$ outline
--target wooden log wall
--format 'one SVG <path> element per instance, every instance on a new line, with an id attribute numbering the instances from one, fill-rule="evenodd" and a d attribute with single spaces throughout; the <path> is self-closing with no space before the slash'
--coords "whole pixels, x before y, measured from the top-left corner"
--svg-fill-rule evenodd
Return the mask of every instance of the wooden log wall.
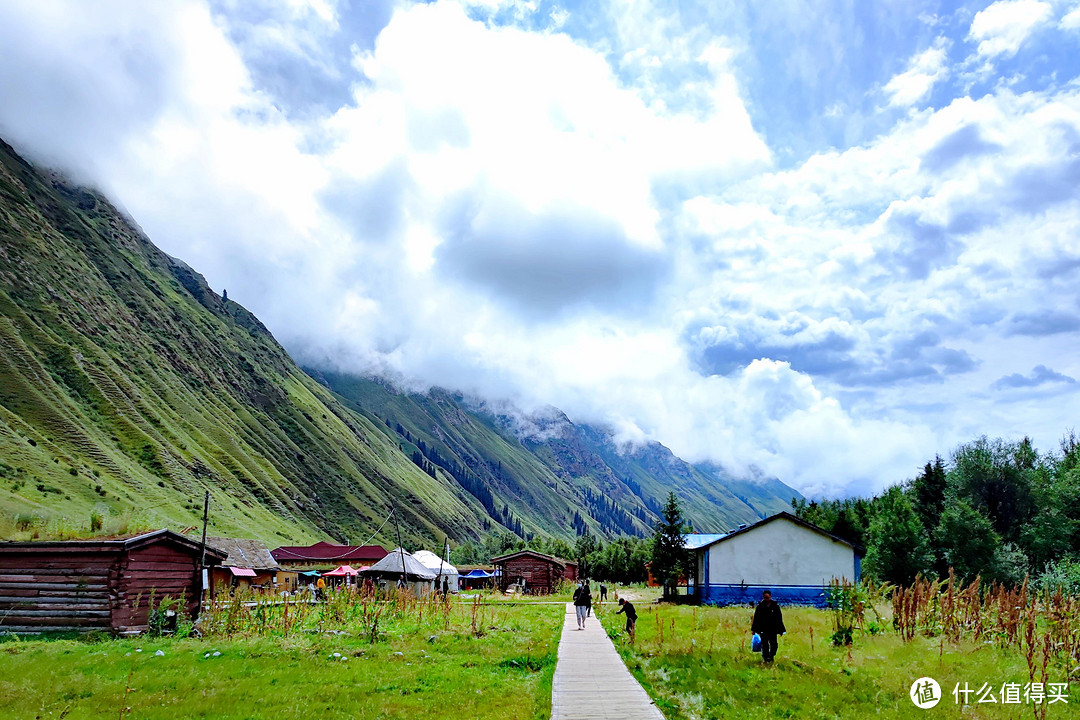
<path id="1" fill-rule="evenodd" d="M 113 589 L 118 578 L 120 554 L 114 549 L 110 551 L 55 554 L 29 552 L 0 555 L 0 631 L 25 632 L 110 630 L 111 626 L 111 613 L 114 596 Z"/>
<path id="2" fill-rule="evenodd" d="M 185 601 L 182 611 L 192 618 L 198 612 L 200 580 L 196 561 L 188 554 L 164 544 L 155 544 L 136 549 L 127 554 L 122 563 L 117 603 L 114 609 L 112 621 L 113 629 L 118 632 L 142 631 L 147 629 L 150 606 L 159 607 L 166 598 Z"/>
<path id="3" fill-rule="evenodd" d="M 538 594 L 546 594 L 552 592 L 557 581 L 563 578 L 564 572 L 564 567 L 553 561 L 531 556 L 522 556 L 506 560 L 503 564 L 503 590 L 509 584 L 517 582 L 518 578 L 524 578 L 529 591 Z"/>

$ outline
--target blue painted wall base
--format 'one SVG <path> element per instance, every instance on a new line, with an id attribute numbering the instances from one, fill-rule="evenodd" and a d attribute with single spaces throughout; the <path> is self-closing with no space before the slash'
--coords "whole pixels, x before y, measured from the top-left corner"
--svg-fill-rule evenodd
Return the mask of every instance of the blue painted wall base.
<path id="1" fill-rule="evenodd" d="M 828 602 L 827 588 L 818 586 L 750 585 L 716 584 L 698 585 L 693 589 L 699 603 L 719 606 L 756 604 L 761 598 L 763 590 L 770 590 L 774 600 L 783 605 L 795 605 L 825 608 Z"/>

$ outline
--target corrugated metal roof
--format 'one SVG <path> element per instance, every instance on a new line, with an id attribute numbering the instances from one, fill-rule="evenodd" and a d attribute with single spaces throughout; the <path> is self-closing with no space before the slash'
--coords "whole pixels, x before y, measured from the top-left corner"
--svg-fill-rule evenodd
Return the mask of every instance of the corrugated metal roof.
<path id="1" fill-rule="evenodd" d="M 699 548 L 712 543 L 726 536 L 727 533 L 712 534 L 708 533 L 691 533 L 684 536 L 684 547 L 688 550 L 695 550 Z"/>
<path id="2" fill-rule="evenodd" d="M 273 550 L 272 555 L 279 562 L 286 562 L 297 560 L 317 561 L 354 560 L 374 561 L 382 558 L 388 553 L 383 547 L 376 545 L 353 546 L 337 545 L 322 541 L 309 546 L 283 546 Z"/>

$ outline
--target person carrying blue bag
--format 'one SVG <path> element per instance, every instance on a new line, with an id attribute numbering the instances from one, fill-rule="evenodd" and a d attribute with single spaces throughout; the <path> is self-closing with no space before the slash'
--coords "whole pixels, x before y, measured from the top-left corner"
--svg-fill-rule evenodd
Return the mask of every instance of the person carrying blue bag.
<path id="1" fill-rule="evenodd" d="M 771 591 L 765 590 L 762 595 L 762 600 L 757 604 L 752 623 L 751 632 L 760 637 L 760 649 L 764 663 L 771 663 L 777 651 L 777 637 L 786 633 L 781 610 L 779 604 L 772 600 Z"/>

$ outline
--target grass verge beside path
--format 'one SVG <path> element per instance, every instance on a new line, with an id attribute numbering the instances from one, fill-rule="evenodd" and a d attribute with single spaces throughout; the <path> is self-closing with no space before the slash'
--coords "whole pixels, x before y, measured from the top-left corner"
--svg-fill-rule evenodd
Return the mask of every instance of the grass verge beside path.
<path id="1" fill-rule="evenodd" d="M 805 608 L 784 608 L 787 635 L 781 638 L 777 658 L 771 667 L 762 664 L 760 655 L 749 652 L 751 609 L 658 605 L 638 604 L 637 645 L 630 647 L 612 607 L 603 609 L 604 624 L 627 665 L 669 720 L 716 719 L 831 718 L 862 720 L 869 716 L 892 718 L 1036 718 L 1031 704 L 978 704 L 974 695 L 966 709 L 956 703 L 951 692 L 957 683 L 979 690 L 984 682 L 994 686 L 997 697 L 1004 682 L 1028 683 L 1026 657 L 1014 648 L 999 648 L 994 644 L 963 641 L 955 646 L 939 637 L 918 636 L 906 645 L 894 632 L 859 636 L 851 649 L 831 646 L 832 618 L 827 611 Z M 936 707 L 924 711 L 913 704 L 908 693 L 913 681 L 926 675 L 938 681 L 944 696 Z M 1044 706 L 1046 719 L 1080 717 L 1080 675 L 1073 678 L 1069 703 Z M 1063 668 L 1051 672 L 1048 682 L 1065 682 Z"/>
<path id="2" fill-rule="evenodd" d="M 326 718 L 459 718 L 538 719 L 550 716 L 551 685 L 564 610 L 539 605 L 486 610 L 478 637 L 467 613 L 431 624 L 408 617 L 397 620 L 385 615 L 377 641 L 356 632 L 335 631 L 200 639 L 148 638 L 94 642 L 78 640 L 9 640 L 0 644 L 0 718 L 65 717 L 69 719 L 119 717 L 122 707 L 131 707 L 122 717 L 145 719 L 211 718 L 236 719 L 306 716 Z"/>

